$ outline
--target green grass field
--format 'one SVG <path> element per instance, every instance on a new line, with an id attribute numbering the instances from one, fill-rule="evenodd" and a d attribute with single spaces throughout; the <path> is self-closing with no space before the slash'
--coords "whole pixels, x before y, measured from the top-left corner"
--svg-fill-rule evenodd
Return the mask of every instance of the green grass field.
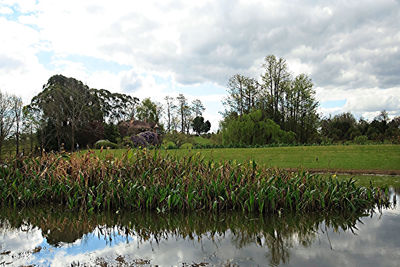
<path id="1" fill-rule="evenodd" d="M 287 147 L 259 148 L 235 148 L 213 149 L 197 149 L 160 150 L 164 153 L 169 153 L 173 155 L 182 156 L 192 153 L 199 153 L 207 159 L 211 159 L 216 161 L 225 160 L 235 160 L 238 162 L 247 162 L 254 159 L 259 165 L 263 165 L 267 167 L 292 168 L 301 168 L 306 170 L 315 169 L 325 170 L 333 173 L 337 171 L 346 172 L 346 170 L 355 170 L 361 172 L 368 170 L 375 170 L 383 172 L 400 171 L 400 145 L 350 145 L 348 146 L 309 146 Z M 390 185 L 388 186 L 400 187 L 400 176 L 375 176 L 354 174 L 356 175 L 338 175 L 339 179 L 344 178 L 355 177 L 358 183 L 364 185 L 368 185 L 371 179 L 376 186 Z M 108 153 L 112 153 L 119 156 L 127 150 L 108 150 Z"/>
<path id="2" fill-rule="evenodd" d="M 309 146 L 287 147 L 255 148 L 236 148 L 189 150 L 170 150 L 166 152 L 180 156 L 189 153 L 201 153 L 206 159 L 221 160 L 235 160 L 239 162 L 244 162 L 254 160 L 259 164 L 269 167 L 292 168 L 317 169 L 363 170 L 400 170 L 400 145 L 351 145 L 347 146 Z"/>

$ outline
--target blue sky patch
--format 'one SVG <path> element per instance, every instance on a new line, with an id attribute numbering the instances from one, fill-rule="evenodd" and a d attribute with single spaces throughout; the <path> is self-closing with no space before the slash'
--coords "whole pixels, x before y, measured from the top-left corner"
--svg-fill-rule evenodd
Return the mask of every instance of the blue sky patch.
<path id="1" fill-rule="evenodd" d="M 324 108 L 330 108 L 343 107 L 345 105 L 346 101 L 346 99 L 343 99 L 339 100 L 334 100 L 321 102 L 321 107 Z"/>

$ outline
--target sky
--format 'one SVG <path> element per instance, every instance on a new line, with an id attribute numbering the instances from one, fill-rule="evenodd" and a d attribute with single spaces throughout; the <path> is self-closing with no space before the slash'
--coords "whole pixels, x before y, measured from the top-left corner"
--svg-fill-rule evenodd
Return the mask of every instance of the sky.
<path id="1" fill-rule="evenodd" d="M 212 122 L 212 130 L 216 130 L 224 108 L 221 102 L 226 95 L 226 85 L 230 77 L 238 73 L 259 79 L 262 72 L 262 64 L 266 55 L 286 58 L 291 74 L 307 73 L 314 83 L 321 116 L 327 116 L 350 111 L 358 118 L 372 119 L 382 110 L 386 110 L 391 118 L 400 114 L 400 0 L 327 1 L 311 0 L 272 1 L 260 0 L 212 0 L 208 1 L 168 0 L 159 1 L 85 0 L 0 0 L 0 90 L 20 96 L 27 105 L 52 75 L 61 74 L 81 80 L 90 87 L 129 94 L 140 99 L 147 97 L 162 103 L 165 96 L 176 96 L 182 92 L 189 100 L 200 99 L 206 107 L 204 117 Z"/>

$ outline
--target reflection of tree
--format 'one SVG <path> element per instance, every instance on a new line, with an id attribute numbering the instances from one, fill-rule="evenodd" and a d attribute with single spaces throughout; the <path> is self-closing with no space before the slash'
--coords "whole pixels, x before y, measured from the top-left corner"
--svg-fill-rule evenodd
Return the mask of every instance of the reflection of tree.
<path id="1" fill-rule="evenodd" d="M 356 222 L 363 214 L 338 215 L 332 214 L 328 215 L 314 214 L 307 215 L 257 216 L 249 217 L 242 213 L 236 212 L 213 214 L 199 212 L 195 214 L 174 213 L 166 214 L 144 213 L 133 213 L 117 215 L 113 213 L 87 214 L 79 214 L 58 209 L 35 208 L 20 211 L 4 209 L 0 209 L 0 228 L 15 228 L 20 229 L 30 225 L 41 229 L 49 244 L 56 246 L 61 242 L 71 243 L 96 230 L 103 237 L 110 241 L 114 238 L 114 234 L 125 236 L 136 236 L 140 243 L 147 242 L 158 244 L 161 240 L 167 240 L 171 238 L 181 238 L 200 241 L 203 237 L 215 241 L 231 231 L 232 235 L 232 243 L 239 249 L 252 244 L 268 248 L 266 253 L 271 265 L 277 265 L 281 263 L 288 263 L 290 258 L 290 249 L 297 244 L 307 247 L 311 245 L 321 224 L 339 231 L 353 230 Z"/>

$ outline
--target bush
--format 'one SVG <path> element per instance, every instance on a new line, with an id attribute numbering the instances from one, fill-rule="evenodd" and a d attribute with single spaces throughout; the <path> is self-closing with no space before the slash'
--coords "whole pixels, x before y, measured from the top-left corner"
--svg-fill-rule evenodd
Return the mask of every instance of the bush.
<path id="1" fill-rule="evenodd" d="M 147 131 L 145 132 L 139 133 L 138 136 L 142 137 L 148 144 L 149 145 L 158 146 L 160 144 L 159 139 L 157 133 L 149 131 Z"/>
<path id="2" fill-rule="evenodd" d="M 106 148 L 110 148 L 115 149 L 119 147 L 118 145 L 114 143 L 109 141 L 110 140 L 98 140 L 94 145 L 95 148 L 97 149 L 101 149 L 101 147 Z"/>
<path id="3" fill-rule="evenodd" d="M 192 143 L 193 141 L 194 140 L 185 134 L 177 132 L 170 132 L 172 133 L 167 133 L 164 138 L 165 142 L 171 141 L 172 142 L 178 147 L 185 143 Z"/>
<path id="4" fill-rule="evenodd" d="M 174 142 L 170 141 L 167 142 L 162 146 L 166 149 L 176 149 L 177 147 Z"/>
<path id="5" fill-rule="evenodd" d="M 192 149 L 193 147 L 194 146 L 190 143 L 185 143 L 181 145 L 180 148 L 183 149 Z"/>
<path id="6" fill-rule="evenodd" d="M 148 146 L 148 142 L 145 139 L 145 138 L 139 135 L 134 135 L 130 137 L 131 143 L 133 147 L 146 147 Z"/>
<path id="7" fill-rule="evenodd" d="M 362 136 L 358 136 L 353 139 L 354 143 L 358 144 L 359 145 L 363 145 L 367 143 L 368 139 L 368 137 L 364 135 L 360 135 Z"/>

